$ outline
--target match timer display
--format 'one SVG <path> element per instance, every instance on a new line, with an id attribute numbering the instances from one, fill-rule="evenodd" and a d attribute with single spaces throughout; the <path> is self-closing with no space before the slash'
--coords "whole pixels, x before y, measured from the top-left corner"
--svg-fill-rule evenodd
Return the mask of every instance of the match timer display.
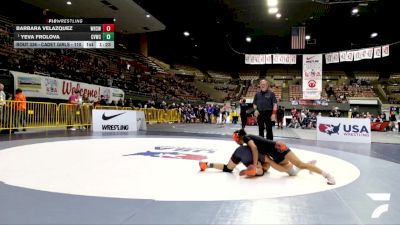
<path id="1" fill-rule="evenodd" d="M 114 19 L 48 19 L 45 24 L 19 24 L 14 26 L 14 48 L 54 48 L 52 49 L 61 48 L 85 48 L 106 49 L 110 49 L 114 48 L 114 34 L 115 28 L 114 23 Z"/>

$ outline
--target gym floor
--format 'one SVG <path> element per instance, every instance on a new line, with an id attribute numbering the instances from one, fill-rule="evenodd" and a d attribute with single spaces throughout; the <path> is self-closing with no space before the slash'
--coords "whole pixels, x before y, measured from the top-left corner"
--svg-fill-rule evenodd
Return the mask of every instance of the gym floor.
<path id="1" fill-rule="evenodd" d="M 275 139 L 283 139 L 301 160 L 316 159 L 318 166 L 335 176 L 337 185 L 327 185 L 325 179 L 318 175 L 302 171 L 294 178 L 270 169 L 263 177 L 249 178 L 238 176 L 242 164 L 230 174 L 214 170 L 199 171 L 198 160 L 226 163 L 237 146 L 231 139 L 231 134 L 240 125 L 165 124 L 148 126 L 148 130 L 134 133 L 100 134 L 86 130 L 68 131 L 63 130 L 33 131 L 0 136 L 0 224 L 398 224 L 400 220 L 400 185 L 398 173 L 400 169 L 400 136 L 397 132 L 373 133 L 373 144 L 358 144 L 316 141 L 313 131 L 297 129 L 274 130 Z M 248 133 L 257 134 L 256 127 L 246 127 Z"/>

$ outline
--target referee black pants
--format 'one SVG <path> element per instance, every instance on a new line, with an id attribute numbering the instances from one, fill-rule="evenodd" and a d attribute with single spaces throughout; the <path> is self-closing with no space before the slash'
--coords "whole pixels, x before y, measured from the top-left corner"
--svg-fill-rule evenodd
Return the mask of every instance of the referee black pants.
<path id="1" fill-rule="evenodd" d="M 259 115 L 257 118 L 258 125 L 259 131 L 259 136 L 264 137 L 264 130 L 266 130 L 266 138 L 270 140 L 273 140 L 272 123 L 271 118 L 272 114 L 272 110 L 267 110 L 265 111 L 259 111 Z"/>
<path id="2" fill-rule="evenodd" d="M 242 114 L 240 115 L 241 119 L 241 123 L 242 129 L 244 129 L 247 123 L 247 115 L 246 114 Z"/>

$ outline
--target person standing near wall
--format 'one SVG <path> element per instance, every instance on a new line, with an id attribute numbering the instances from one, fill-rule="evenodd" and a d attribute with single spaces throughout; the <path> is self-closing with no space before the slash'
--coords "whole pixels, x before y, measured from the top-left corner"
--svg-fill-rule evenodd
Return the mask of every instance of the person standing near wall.
<path id="1" fill-rule="evenodd" d="M 241 99 L 240 104 L 240 113 L 241 123 L 242 129 L 244 129 L 246 125 L 247 121 L 247 116 L 248 104 L 246 103 L 246 99 L 242 98 L 244 99 Z"/>
<path id="2" fill-rule="evenodd" d="M 0 131 L 1 129 L 4 124 L 3 119 L 4 121 L 3 115 L 3 111 L 6 111 L 2 109 L 5 107 L 6 101 L 6 96 L 4 92 L 4 86 L 1 82 L 0 85 Z"/>
<path id="3" fill-rule="evenodd" d="M 26 97 L 21 89 L 18 88 L 16 91 L 16 94 L 14 98 L 15 102 L 15 126 L 16 130 L 14 131 L 18 131 L 19 127 L 22 127 L 24 132 L 25 130 L 26 132 L 26 120 L 25 122 L 26 114 Z"/>
<path id="4" fill-rule="evenodd" d="M 253 102 L 253 106 L 255 111 L 254 115 L 258 118 L 257 119 L 259 130 L 259 136 L 264 138 L 264 129 L 266 129 L 266 138 L 273 141 L 272 121 L 276 121 L 277 105 L 277 101 L 274 93 L 269 89 L 269 85 L 268 81 L 264 79 L 260 81 L 260 91 L 256 93 Z"/>

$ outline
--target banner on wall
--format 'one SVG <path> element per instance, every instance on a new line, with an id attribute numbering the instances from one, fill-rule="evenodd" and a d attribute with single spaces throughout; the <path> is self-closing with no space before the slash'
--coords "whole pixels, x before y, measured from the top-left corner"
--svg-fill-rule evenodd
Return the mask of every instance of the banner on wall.
<path id="1" fill-rule="evenodd" d="M 340 57 L 339 52 L 334 52 L 336 53 L 330 53 L 325 55 L 325 58 L 326 64 L 337 63 L 341 62 L 340 61 Z"/>
<path id="2" fill-rule="evenodd" d="M 370 119 L 341 118 L 329 117 L 317 117 L 317 130 L 316 128 L 317 135 L 317 140 L 330 141 L 346 142 L 365 143 L 371 143 L 371 124 Z"/>
<path id="3" fill-rule="evenodd" d="M 258 65 L 266 64 L 266 55 L 247 54 L 245 56 L 245 64 Z"/>
<path id="4" fill-rule="evenodd" d="M 389 56 L 390 51 L 389 50 L 389 45 L 384 45 L 386 46 L 382 46 L 382 57 L 385 57 Z"/>
<path id="5" fill-rule="evenodd" d="M 359 49 L 344 51 L 328 53 L 322 54 L 325 55 L 325 60 L 326 64 L 345 62 L 359 61 L 365 59 L 370 59 L 377 58 L 386 57 L 390 55 L 390 45 L 383 46 L 375 47 L 373 48 Z M 297 64 L 296 59 L 297 55 L 283 54 L 245 54 L 245 63 L 248 64 Z"/>
<path id="6" fill-rule="evenodd" d="M 254 65 L 273 64 L 296 64 L 296 55 L 284 54 L 262 54 L 258 55 L 252 54 L 246 54 L 245 57 L 245 63 L 247 64 Z"/>
<path id="7" fill-rule="evenodd" d="M 382 48 L 381 47 L 378 47 L 374 48 L 374 58 L 381 58 L 382 52 L 381 54 L 382 50 L 381 52 Z"/>
<path id="8" fill-rule="evenodd" d="M 273 54 L 273 64 L 296 64 L 296 60 L 297 56 L 296 55 L 280 54 Z"/>
<path id="9" fill-rule="evenodd" d="M 320 94 L 322 91 L 322 54 L 318 54 L 314 55 L 303 55 L 303 73 L 302 71 L 303 83 L 302 89 L 303 91 L 303 99 L 320 99 Z"/>
<path id="10" fill-rule="evenodd" d="M 73 81 L 49 77 L 25 73 L 14 71 L 10 71 L 14 78 L 15 88 L 18 88 L 22 89 L 27 97 L 38 98 L 46 98 L 53 99 L 68 100 L 69 98 L 75 90 L 79 90 L 81 96 L 87 94 L 90 101 L 98 101 L 102 95 L 110 101 L 117 101 L 124 98 L 124 93 L 122 89 L 112 88 L 96 85 Z"/>

